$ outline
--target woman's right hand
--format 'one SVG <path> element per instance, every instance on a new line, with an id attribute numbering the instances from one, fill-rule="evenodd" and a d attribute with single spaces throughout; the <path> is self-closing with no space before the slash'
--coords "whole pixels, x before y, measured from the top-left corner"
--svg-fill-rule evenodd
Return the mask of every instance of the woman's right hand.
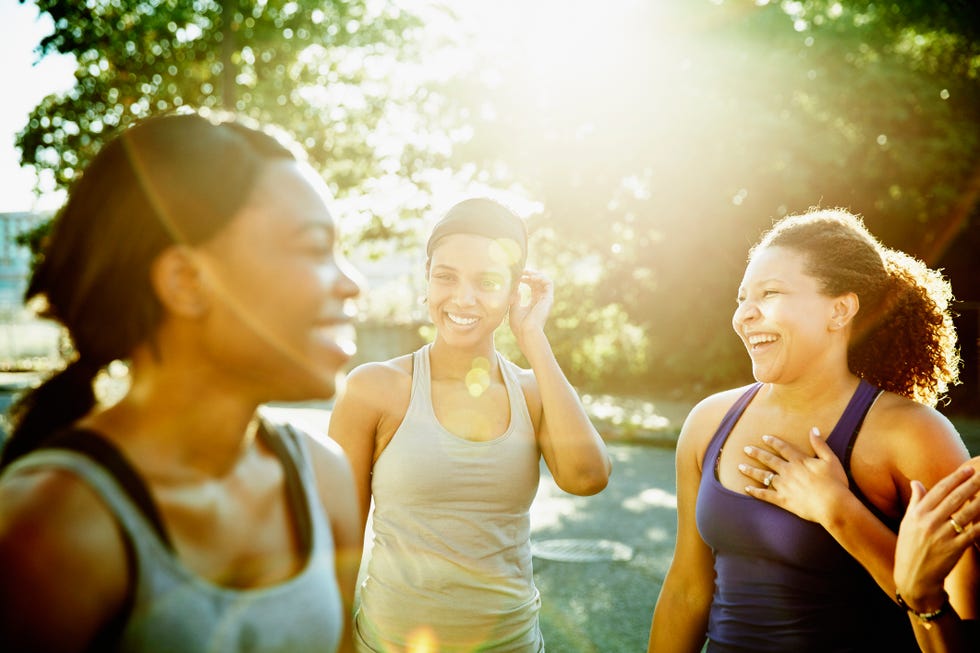
<path id="1" fill-rule="evenodd" d="M 913 609 L 924 612 L 937 609 L 945 599 L 944 580 L 969 547 L 980 539 L 980 457 L 972 459 L 938 482 L 927 493 L 921 482 L 913 480 L 910 503 L 900 526 L 895 553 L 894 577 L 896 590 Z"/>

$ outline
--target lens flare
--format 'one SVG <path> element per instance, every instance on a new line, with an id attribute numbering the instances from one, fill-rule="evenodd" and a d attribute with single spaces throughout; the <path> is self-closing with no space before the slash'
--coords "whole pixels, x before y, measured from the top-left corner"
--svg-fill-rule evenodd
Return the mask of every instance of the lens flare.
<path id="1" fill-rule="evenodd" d="M 405 653 L 438 653 L 437 642 L 434 631 L 430 627 L 422 626 L 412 633 L 408 639 L 408 646 Z"/>

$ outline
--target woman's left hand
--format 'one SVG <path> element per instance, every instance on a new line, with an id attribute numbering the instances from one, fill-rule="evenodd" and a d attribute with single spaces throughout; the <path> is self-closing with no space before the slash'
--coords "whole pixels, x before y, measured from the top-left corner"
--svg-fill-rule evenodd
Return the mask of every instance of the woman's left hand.
<path id="1" fill-rule="evenodd" d="M 815 426 L 810 432 L 810 439 L 815 455 L 808 455 L 792 444 L 774 436 L 766 435 L 761 438 L 768 448 L 749 446 L 745 448 L 746 455 L 758 462 L 759 466 L 743 464 L 738 467 L 744 475 L 760 483 L 762 487 L 746 487 L 747 494 L 781 507 L 803 519 L 814 522 L 824 524 L 842 492 L 850 493 L 846 472 L 836 455 L 823 439 Z"/>
<path id="2" fill-rule="evenodd" d="M 545 274 L 527 268 L 520 279 L 520 283 L 527 285 L 531 292 L 526 302 L 522 301 L 521 294 L 517 293 L 509 309 L 509 319 L 510 327 L 523 350 L 523 342 L 527 336 L 537 332 L 542 332 L 547 321 L 554 299 L 553 283 Z"/>
<path id="3" fill-rule="evenodd" d="M 938 482 L 927 493 L 921 481 L 912 481 L 910 502 L 900 526 L 896 546 L 894 579 L 898 590 L 905 599 L 917 605 L 938 606 L 936 597 L 942 595 L 944 580 L 969 546 L 980 539 L 980 494 L 980 476 L 968 462 Z"/>

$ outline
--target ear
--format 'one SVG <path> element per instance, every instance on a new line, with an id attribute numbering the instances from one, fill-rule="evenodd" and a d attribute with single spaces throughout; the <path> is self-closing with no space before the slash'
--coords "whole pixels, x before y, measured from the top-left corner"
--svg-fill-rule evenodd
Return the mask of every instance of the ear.
<path id="1" fill-rule="evenodd" d="M 170 246 L 158 255 L 151 267 L 151 282 L 159 300 L 167 311 L 188 318 L 197 318 L 205 314 L 209 306 L 208 297 L 200 264 L 192 252 L 185 246 Z"/>
<path id="2" fill-rule="evenodd" d="M 856 293 L 850 292 L 842 295 L 834 299 L 831 316 L 829 322 L 829 330 L 834 331 L 840 330 L 849 325 L 858 311 L 859 307 L 859 299 Z"/>

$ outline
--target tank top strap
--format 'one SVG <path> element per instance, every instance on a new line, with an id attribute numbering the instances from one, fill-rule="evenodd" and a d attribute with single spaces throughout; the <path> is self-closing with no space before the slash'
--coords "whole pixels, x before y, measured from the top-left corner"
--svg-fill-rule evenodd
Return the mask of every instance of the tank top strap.
<path id="1" fill-rule="evenodd" d="M 509 399 L 511 418 L 512 422 L 518 419 L 533 430 L 533 423 L 521 383 L 517 375 L 516 365 L 509 361 L 498 351 L 496 355 Z"/>
<path id="2" fill-rule="evenodd" d="M 327 517 L 326 508 L 320 500 L 312 458 L 305 435 L 289 422 L 275 422 L 263 416 L 261 432 L 263 439 L 279 458 L 284 470 L 286 490 L 289 503 L 306 555 L 315 555 L 324 549 L 324 545 L 332 547 L 332 533 Z"/>
<path id="3" fill-rule="evenodd" d="M 413 353 L 412 362 L 412 381 L 408 408 L 406 416 L 416 413 L 424 415 L 434 414 L 431 397 L 431 377 L 429 353 L 431 344 L 425 344 Z"/>
<path id="4" fill-rule="evenodd" d="M 883 512 L 863 493 L 852 474 L 851 457 L 856 440 L 868 412 L 882 392 L 881 389 L 862 379 L 838 423 L 827 439 L 827 443 L 839 458 L 843 466 L 852 492 L 876 517 L 890 528 L 893 532 L 897 532 L 899 519 L 891 518 Z"/>
<path id="5" fill-rule="evenodd" d="M 850 475 L 850 458 L 857 435 L 870 408 L 882 391 L 862 378 L 858 386 L 841 416 L 831 432 L 827 437 L 827 443 L 839 458 Z"/>
<path id="6" fill-rule="evenodd" d="M 731 431 L 751 401 L 762 387 L 762 383 L 755 383 L 748 387 L 745 391 L 727 411 L 707 448 L 704 459 L 706 464 L 712 460 L 716 461 L 711 465 L 717 465 L 719 453 Z"/>

